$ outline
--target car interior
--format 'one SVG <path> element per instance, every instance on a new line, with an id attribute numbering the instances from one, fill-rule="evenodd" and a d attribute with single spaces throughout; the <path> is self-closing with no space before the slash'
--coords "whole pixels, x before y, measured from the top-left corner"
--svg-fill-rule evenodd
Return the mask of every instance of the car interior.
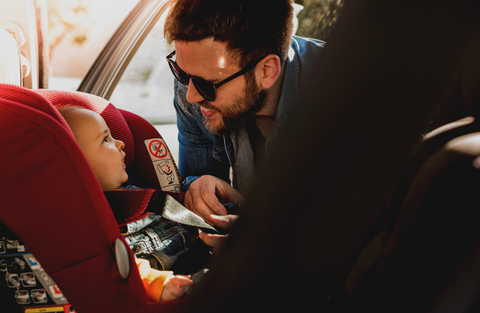
<path id="1" fill-rule="evenodd" d="M 0 211 L 0 252 L 9 254 L 0 261 L 0 271 L 4 273 L 7 284 L 1 284 L 0 303 L 12 312 L 39 312 L 45 306 L 54 307 L 60 312 L 176 312 L 192 309 L 196 297 L 157 303 L 148 302 L 132 253 L 119 230 L 120 224 L 140 218 L 146 212 L 145 201 L 133 201 L 141 204 L 126 212 L 113 212 L 105 196 L 75 141 L 72 132 L 56 108 L 71 104 L 82 106 L 97 112 L 104 118 L 114 137 L 125 142 L 126 163 L 131 181 L 136 185 L 157 190 L 163 189 L 145 147 L 145 140 L 162 137 L 154 127 L 140 116 L 117 108 L 107 100 L 87 93 L 25 88 L 22 81 L 24 74 L 18 42 L 9 31 L 0 28 L 0 134 L 2 177 L 3 206 L 12 209 Z M 432 118 L 429 131 L 413 148 L 390 195 L 385 210 L 372 214 L 375 226 L 369 226 L 356 251 L 351 253 L 346 273 L 337 274 L 336 287 L 329 286 L 319 299 L 309 292 L 305 306 L 294 300 L 286 308 L 305 308 L 313 303 L 325 300 L 319 307 L 329 312 L 348 312 L 367 309 L 371 312 L 393 311 L 438 312 L 473 312 L 479 305 L 478 296 L 480 272 L 478 268 L 480 241 L 478 230 L 480 177 L 480 128 L 478 112 L 480 71 L 478 57 L 479 31 L 473 32 L 466 47 L 455 61 L 456 65 Z M 230 250 L 217 261 L 235 267 L 233 259 L 248 250 L 259 251 L 256 246 L 245 247 L 238 243 L 243 236 L 249 236 L 248 225 L 254 218 L 265 219 L 260 213 L 249 213 L 232 233 L 232 246 L 239 248 L 237 252 Z M 257 284 L 245 292 L 244 281 L 234 280 L 225 284 L 224 293 L 240 292 L 233 298 L 226 297 L 210 310 L 219 311 L 243 297 L 248 299 L 236 309 L 244 309 L 261 296 L 249 297 L 258 290 Z M 207 287 L 219 282 L 229 270 L 224 266 L 208 281 Z M 268 292 L 257 308 L 280 307 L 282 303 L 272 304 L 273 299 Z M 272 199 L 271 193 L 258 202 L 262 195 L 259 190 L 250 197 L 259 206 Z M 272 172 L 277 163 L 269 167 L 257 184 L 265 183 L 266 178 L 277 177 Z M 247 268 L 256 256 L 257 262 L 266 255 L 260 253 L 247 258 L 243 264 Z M 244 276 L 252 284 L 252 275 L 266 268 L 251 266 L 253 274 Z M 290 199 L 270 201 L 275 204 L 282 201 L 289 205 L 297 203 Z M 306 197 L 297 204 L 312 204 L 311 198 Z M 168 191 L 182 202 L 182 193 Z M 270 269 L 280 269 L 268 258 Z M 212 299 L 214 287 L 205 300 Z M 278 190 L 291 190 L 282 184 Z M 263 237 L 257 241 L 262 242 L 273 237 Z M 342 28 L 331 41 L 339 38 Z M 280 222 L 276 216 L 269 223 Z M 309 263 L 322 257 L 316 255 Z"/>

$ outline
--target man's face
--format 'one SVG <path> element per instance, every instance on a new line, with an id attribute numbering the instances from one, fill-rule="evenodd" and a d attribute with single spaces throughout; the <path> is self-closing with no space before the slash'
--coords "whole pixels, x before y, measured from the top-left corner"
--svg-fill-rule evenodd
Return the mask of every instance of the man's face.
<path id="1" fill-rule="evenodd" d="M 68 122 L 73 125 L 72 129 L 77 143 L 85 156 L 103 190 L 118 188 L 124 182 L 129 179 L 124 165 L 125 152 L 122 150 L 124 146 L 123 142 L 112 138 L 110 131 L 102 117 L 94 111 L 80 109 L 76 110 L 75 123 Z"/>
<path id="2" fill-rule="evenodd" d="M 204 118 L 205 125 L 212 133 L 219 134 L 227 131 L 239 129 L 262 108 L 265 102 L 266 90 L 261 90 L 255 79 L 255 68 L 216 89 L 216 99 L 211 102 L 206 100 L 200 95 L 191 81 L 188 86 L 187 101 L 199 105 Z M 217 42 L 210 38 L 194 42 L 175 42 L 176 60 L 179 67 L 191 76 L 199 77 L 214 84 L 223 80 L 241 70 L 236 61 L 227 51 L 225 43 Z"/>

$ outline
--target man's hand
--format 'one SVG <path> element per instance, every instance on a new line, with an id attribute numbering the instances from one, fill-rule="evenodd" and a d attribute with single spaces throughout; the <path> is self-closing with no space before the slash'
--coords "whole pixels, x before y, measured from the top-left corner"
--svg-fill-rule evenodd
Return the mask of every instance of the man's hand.
<path id="1" fill-rule="evenodd" d="M 212 234 L 201 232 L 199 235 L 200 239 L 204 241 L 206 245 L 207 245 L 213 248 L 212 251 L 215 254 L 219 252 L 225 243 L 229 235 Z M 232 228 L 238 217 L 237 215 L 227 215 L 223 216 L 211 215 L 209 220 L 215 225 L 224 229 Z"/>
<path id="2" fill-rule="evenodd" d="M 223 205 L 228 203 L 241 204 L 244 200 L 243 196 L 226 182 L 216 177 L 207 175 L 201 177 L 191 184 L 188 191 L 185 196 L 184 205 L 190 210 L 203 218 L 208 223 L 222 227 L 216 224 L 216 219 L 210 219 L 210 215 L 217 215 L 222 216 L 227 215 L 227 211 Z"/>

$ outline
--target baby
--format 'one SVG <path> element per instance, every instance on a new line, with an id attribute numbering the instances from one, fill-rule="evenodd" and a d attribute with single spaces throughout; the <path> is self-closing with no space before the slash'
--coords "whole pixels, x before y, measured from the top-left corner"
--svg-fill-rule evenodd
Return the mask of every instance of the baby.
<path id="1" fill-rule="evenodd" d="M 81 107 L 73 106 L 58 109 L 70 127 L 78 144 L 94 173 L 102 189 L 105 190 L 118 188 L 121 184 L 128 180 L 128 175 L 125 171 L 126 167 L 124 163 L 125 153 L 122 149 L 126 146 L 122 141 L 112 138 L 110 131 L 104 120 L 98 113 Z M 192 287 L 193 283 L 189 276 L 173 275 L 172 271 L 159 271 L 151 268 L 148 261 L 143 259 L 137 258 L 137 265 L 149 298 L 153 301 L 162 301 L 180 298 L 184 296 L 185 292 L 181 286 L 188 287 Z"/>

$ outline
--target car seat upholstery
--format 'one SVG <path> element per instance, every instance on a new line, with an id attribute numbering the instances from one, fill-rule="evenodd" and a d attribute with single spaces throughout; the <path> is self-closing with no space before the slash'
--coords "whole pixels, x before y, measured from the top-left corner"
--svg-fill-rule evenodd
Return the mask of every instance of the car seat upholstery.
<path id="1" fill-rule="evenodd" d="M 78 312 L 127 312 L 180 311 L 190 301 L 186 299 L 155 303 L 149 302 L 131 252 L 123 239 L 112 211 L 92 171 L 76 143 L 68 126 L 55 107 L 67 104 L 79 105 L 94 109 L 102 115 L 111 129 L 113 136 L 125 142 L 127 169 L 133 169 L 137 163 L 133 140 L 127 123 L 120 112 L 105 100 L 98 97 L 82 93 L 45 90 L 30 90 L 12 85 L 0 84 L 0 143 L 2 147 L 0 158 L 2 164 L 1 177 L 2 208 L 0 218 L 9 230 L 16 234 L 61 290 L 63 294 Z M 131 124 L 140 125 L 141 118 L 123 111 Z M 153 176 L 144 178 L 137 171 L 135 175 L 143 183 L 154 183 Z M 23 307 L 13 302 L 9 312 L 21 312 Z M 146 122 L 147 133 L 160 138 L 159 133 L 153 134 L 154 127 Z M 8 302 L 2 298 L 2 312 Z"/>
<path id="2" fill-rule="evenodd" d="M 397 184 L 393 189 L 386 212 L 383 230 L 367 245 L 351 270 L 343 286 L 343 292 L 333 292 L 330 303 L 332 312 L 363 308 L 371 312 L 422 311 L 437 309 L 442 300 L 460 306 L 456 308 L 444 307 L 440 311 L 451 312 L 469 311 L 466 307 L 474 297 L 471 292 L 478 293 L 474 278 L 478 269 L 467 264 L 476 258 L 474 252 L 478 247 L 478 228 L 476 224 L 480 217 L 478 193 L 480 182 L 478 162 L 480 154 L 480 91 L 478 87 L 480 82 L 480 29 L 476 28 L 460 56 L 437 106 L 432 113 L 432 120 L 427 127 L 428 132 L 413 151 L 409 162 Z M 458 276 L 463 267 L 463 275 L 471 272 L 471 281 L 465 280 L 459 284 Z"/>
<path id="3" fill-rule="evenodd" d="M 374 312 L 425 312 L 433 308 L 439 309 L 438 304 L 449 297 L 450 304 L 461 305 L 454 308 L 441 308 L 443 312 L 467 311 L 471 294 L 460 292 L 467 286 L 479 285 L 475 281 L 478 277 L 476 267 L 471 264 L 471 259 L 477 256 L 479 241 L 480 199 L 477 194 L 480 189 L 480 124 L 472 116 L 443 126 L 426 135 L 415 151 L 407 168 L 392 194 L 387 211 L 383 230 L 364 250 L 353 267 L 345 283 L 344 295 L 334 295 L 330 302 L 330 312 L 345 312 L 353 309 Z M 470 280 L 458 281 L 455 277 L 460 273 L 473 276 Z M 471 272 L 462 271 L 466 265 L 470 266 Z"/>
<path id="4" fill-rule="evenodd" d="M 11 84 L 22 86 L 23 84 L 23 77 L 21 61 L 21 57 L 20 50 L 16 41 L 12 34 L 1 28 L 0 29 L 0 83 Z"/>

